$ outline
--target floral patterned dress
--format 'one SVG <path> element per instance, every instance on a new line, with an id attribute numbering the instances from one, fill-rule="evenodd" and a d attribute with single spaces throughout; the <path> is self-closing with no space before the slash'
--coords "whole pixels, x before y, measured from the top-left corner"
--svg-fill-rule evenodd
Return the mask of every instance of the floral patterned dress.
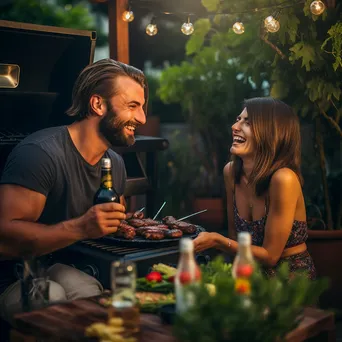
<path id="1" fill-rule="evenodd" d="M 286 257 L 280 259 L 274 267 L 264 267 L 265 274 L 268 276 L 274 276 L 278 268 L 285 262 L 287 262 L 291 273 L 300 270 L 307 271 L 310 279 L 314 280 L 316 277 L 316 270 L 312 258 L 307 250 L 304 252 Z M 234 221 L 237 233 L 242 232 L 250 232 L 252 239 L 252 245 L 261 247 L 263 243 L 267 216 L 267 209 L 265 205 L 266 215 L 259 220 L 251 221 L 246 221 L 245 219 L 241 218 L 238 212 L 234 195 Z M 307 223 L 304 221 L 300 221 L 294 220 L 290 235 L 286 244 L 285 248 L 293 247 L 303 243 L 306 241 L 308 236 L 307 231 Z"/>

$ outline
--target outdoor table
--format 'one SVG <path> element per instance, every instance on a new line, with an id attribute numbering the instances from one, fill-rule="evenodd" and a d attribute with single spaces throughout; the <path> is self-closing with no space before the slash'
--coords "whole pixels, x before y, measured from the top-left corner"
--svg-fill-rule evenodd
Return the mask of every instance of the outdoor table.
<path id="1" fill-rule="evenodd" d="M 41 339 L 45 341 L 94 341 L 94 339 L 86 338 L 84 335 L 85 328 L 95 322 L 105 322 L 108 318 L 108 309 L 99 303 L 100 297 L 92 297 L 94 298 L 81 299 L 69 302 L 55 304 L 42 309 L 26 313 L 17 314 L 15 317 L 16 329 L 11 330 L 11 342 L 35 342 Z M 286 342 L 295 342 L 304 341 L 310 338 L 315 337 L 314 341 L 325 342 L 329 342 L 336 341 L 334 317 L 334 313 L 314 308 L 306 308 L 304 311 L 304 318 L 298 327 L 287 335 Z M 176 338 L 172 335 L 172 325 L 163 324 L 158 315 L 148 314 L 140 314 L 141 327 L 138 336 L 138 342 L 177 342 Z"/>

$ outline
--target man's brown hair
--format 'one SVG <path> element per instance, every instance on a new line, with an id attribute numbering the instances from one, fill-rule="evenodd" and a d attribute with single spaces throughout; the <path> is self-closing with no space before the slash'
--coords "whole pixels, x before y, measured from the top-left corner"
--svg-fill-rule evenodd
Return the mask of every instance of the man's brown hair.
<path id="1" fill-rule="evenodd" d="M 92 114 L 89 102 L 92 95 L 97 94 L 107 101 L 116 94 L 115 79 L 119 76 L 126 76 L 131 78 L 134 80 L 144 88 L 145 103 L 143 108 L 146 116 L 147 115 L 148 93 L 148 87 L 146 78 L 142 71 L 132 66 L 107 58 L 109 59 L 103 59 L 89 65 L 83 69 L 74 84 L 72 95 L 72 106 L 66 111 L 67 115 L 75 117 L 79 121 Z"/>
<path id="2" fill-rule="evenodd" d="M 247 110 L 248 118 L 254 138 L 256 147 L 255 162 L 249 180 L 249 184 L 255 188 L 256 195 L 260 196 L 267 190 L 272 176 L 277 170 L 285 167 L 294 171 L 297 175 L 302 185 L 303 181 L 300 169 L 301 159 L 301 140 L 299 119 L 290 106 L 279 100 L 271 98 L 253 98 L 245 101 L 244 106 Z M 243 164 L 241 158 L 237 156 L 233 156 L 233 170 L 235 183 L 239 183 L 243 172 Z"/>

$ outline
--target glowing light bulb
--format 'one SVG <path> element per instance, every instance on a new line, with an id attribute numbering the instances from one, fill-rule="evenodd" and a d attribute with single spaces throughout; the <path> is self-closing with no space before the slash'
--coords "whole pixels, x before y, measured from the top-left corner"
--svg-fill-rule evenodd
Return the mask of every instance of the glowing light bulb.
<path id="1" fill-rule="evenodd" d="M 123 12 L 122 16 L 122 20 L 126 22 L 132 22 L 134 19 L 134 15 L 133 11 L 129 10 L 127 10 Z"/>
<path id="2" fill-rule="evenodd" d="M 264 21 L 265 26 L 267 26 L 267 25 L 275 20 L 273 16 L 269 16 L 265 18 Z"/>
<path id="3" fill-rule="evenodd" d="M 274 33 L 278 31 L 280 28 L 280 24 L 278 20 L 274 19 L 271 21 L 267 23 L 269 24 L 265 25 L 265 26 L 268 32 Z"/>
<path id="4" fill-rule="evenodd" d="M 239 34 L 243 34 L 244 32 L 244 26 L 242 22 L 238 22 L 234 23 L 234 24 L 232 28 L 234 32 L 234 33 Z"/>
<path id="5" fill-rule="evenodd" d="M 322 14 L 324 12 L 325 8 L 325 6 L 323 2 L 319 0 L 314 0 L 310 5 L 310 9 L 311 13 L 318 16 Z"/>
<path id="6" fill-rule="evenodd" d="M 183 24 L 181 28 L 181 32 L 186 35 L 190 35 L 194 32 L 194 28 L 193 24 L 189 21 L 184 23 Z"/>
<path id="7" fill-rule="evenodd" d="M 146 34 L 150 36 L 153 36 L 157 34 L 158 33 L 158 29 L 156 24 L 153 24 L 151 23 L 146 26 Z"/>

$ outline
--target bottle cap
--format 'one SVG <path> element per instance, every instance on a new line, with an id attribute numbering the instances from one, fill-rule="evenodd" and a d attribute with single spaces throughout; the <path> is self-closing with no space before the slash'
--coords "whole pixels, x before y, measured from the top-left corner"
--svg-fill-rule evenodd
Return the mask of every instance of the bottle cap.
<path id="1" fill-rule="evenodd" d="M 189 238 L 181 238 L 180 243 L 180 252 L 193 252 L 194 249 L 193 240 Z"/>
<path id="2" fill-rule="evenodd" d="M 111 159 L 109 158 L 102 158 L 101 163 L 102 168 L 109 169 L 111 168 Z"/>
<path id="3" fill-rule="evenodd" d="M 239 233 L 238 234 L 238 243 L 244 245 L 251 245 L 251 234 L 247 232 L 241 232 Z"/>

